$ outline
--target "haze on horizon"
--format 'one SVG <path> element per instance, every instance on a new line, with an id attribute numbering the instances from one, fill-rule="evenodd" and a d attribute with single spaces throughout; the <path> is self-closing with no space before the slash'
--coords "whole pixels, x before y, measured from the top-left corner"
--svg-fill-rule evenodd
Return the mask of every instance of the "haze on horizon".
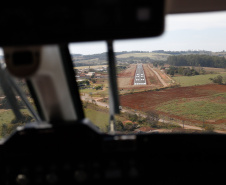
<path id="1" fill-rule="evenodd" d="M 221 12 L 201 13 L 189 14 L 171 15 L 167 15 L 165 21 L 165 31 L 161 36 L 152 38 L 132 39 L 122 40 L 118 40 L 114 41 L 114 52 L 127 51 L 148 51 L 150 52 L 154 50 L 177 51 L 199 50 L 203 50 L 217 52 L 221 51 L 226 50 L 226 10 Z M 86 55 L 93 54 L 102 53 L 107 51 L 106 43 L 103 41 L 99 42 L 70 43 L 69 47 L 72 54 L 81 54 Z"/>

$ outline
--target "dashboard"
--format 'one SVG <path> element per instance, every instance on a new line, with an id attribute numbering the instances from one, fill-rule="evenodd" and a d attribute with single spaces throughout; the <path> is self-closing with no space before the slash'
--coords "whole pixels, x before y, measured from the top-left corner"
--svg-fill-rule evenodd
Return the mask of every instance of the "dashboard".
<path id="1" fill-rule="evenodd" d="M 90 124 L 89 120 L 85 119 L 76 123 L 67 123 L 66 126 L 51 126 L 43 124 L 43 126 L 31 126 L 19 129 L 1 145 L 0 149 L 1 175 L 1 184 L 19 184 L 23 185 L 28 184 L 92 184 L 90 183 L 107 184 L 123 183 L 132 184 L 188 184 L 205 184 L 220 184 L 224 182 L 224 171 L 222 167 L 225 165 L 225 151 L 223 147 L 226 137 L 225 135 L 217 134 L 201 134 L 156 134 L 122 135 L 111 135 L 100 133 Z"/>

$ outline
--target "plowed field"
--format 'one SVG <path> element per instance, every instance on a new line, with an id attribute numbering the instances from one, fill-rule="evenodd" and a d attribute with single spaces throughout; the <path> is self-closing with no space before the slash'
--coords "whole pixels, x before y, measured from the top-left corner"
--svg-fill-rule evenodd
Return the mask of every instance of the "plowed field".
<path id="1" fill-rule="evenodd" d="M 186 87 L 181 87 L 168 89 L 157 91 L 150 91 L 131 94 L 125 95 L 120 96 L 120 102 L 122 106 L 131 108 L 136 110 L 145 111 L 143 112 L 150 110 L 156 110 L 156 108 L 166 103 L 171 101 L 171 102 L 175 100 L 177 104 L 178 104 L 190 101 L 190 102 L 205 101 L 209 102 L 209 100 L 213 101 L 213 103 L 217 104 L 221 104 L 226 103 L 221 100 L 225 100 L 226 97 L 224 97 L 226 92 L 226 85 L 218 85 L 213 84 L 209 85 L 196 86 Z M 173 114 L 166 111 L 157 111 L 158 113 L 162 115 L 166 115 L 170 117 L 178 119 L 193 122 L 200 123 L 203 122 L 197 119 L 195 114 L 193 119 L 192 118 L 184 116 L 178 116 L 178 114 Z M 215 122 L 213 123 L 226 123 L 226 119 L 222 120 L 217 120 L 217 119 L 213 121 Z M 218 97 L 219 93 L 224 93 L 222 94 Z M 219 102 L 219 98 L 221 98 L 220 100 Z"/>

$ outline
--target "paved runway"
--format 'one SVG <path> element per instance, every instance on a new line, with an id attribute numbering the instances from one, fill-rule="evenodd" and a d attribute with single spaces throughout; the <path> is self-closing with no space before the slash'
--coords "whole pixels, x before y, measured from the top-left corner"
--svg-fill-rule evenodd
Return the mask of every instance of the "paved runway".
<path id="1" fill-rule="evenodd" d="M 135 74 L 134 81 L 134 85 L 146 85 L 146 81 L 144 72 L 142 64 L 137 64 L 136 73 Z"/>

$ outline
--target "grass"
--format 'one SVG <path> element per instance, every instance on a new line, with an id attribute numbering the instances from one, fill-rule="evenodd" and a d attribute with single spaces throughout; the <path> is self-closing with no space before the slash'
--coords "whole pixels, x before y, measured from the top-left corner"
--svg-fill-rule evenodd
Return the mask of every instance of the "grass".
<path id="1" fill-rule="evenodd" d="M 15 117 L 15 116 L 12 110 L 10 109 L 0 109 L 0 139 L 2 135 L 2 129 L 4 125 L 7 125 L 7 135 L 11 133 L 15 130 L 17 126 L 20 126 L 24 124 L 11 124 L 11 122 Z M 21 113 L 31 115 L 29 111 L 26 109 L 20 109 Z"/>
<path id="2" fill-rule="evenodd" d="M 10 109 L 5 109 L 7 110 L 3 109 L 0 109 L 1 110 L 0 113 L 0 124 L 4 123 L 9 124 L 15 117 L 13 111 Z M 26 109 L 20 109 L 21 111 L 21 113 L 28 114 L 30 115 L 30 112 Z"/>
<path id="3" fill-rule="evenodd" d="M 97 90 L 90 88 L 88 89 L 79 89 L 80 93 L 92 93 L 97 92 Z"/>
<path id="4" fill-rule="evenodd" d="M 97 82 L 95 83 L 91 83 L 91 88 L 84 89 L 79 89 L 80 93 L 89 93 L 87 94 L 92 93 L 94 96 L 98 94 L 100 95 L 101 94 L 108 95 L 108 90 L 109 92 L 108 87 L 108 80 L 104 79 L 97 79 Z M 92 88 L 93 87 L 100 86 L 103 85 L 103 90 L 97 90 Z"/>
<path id="5" fill-rule="evenodd" d="M 188 76 L 184 76 L 172 77 L 173 79 L 174 80 L 183 87 L 190 86 L 201 85 L 210 84 L 213 82 L 209 80 L 209 78 L 213 78 L 219 75 L 220 74 L 206 74 L 208 75 L 204 75 Z M 226 76 L 226 73 L 222 73 L 225 74 Z"/>
<path id="6" fill-rule="evenodd" d="M 226 99 L 226 93 L 217 93 L 219 94 L 214 94 L 213 97 L 220 97 Z"/>
<path id="7" fill-rule="evenodd" d="M 161 111 L 175 115 L 184 117 L 189 119 L 202 121 L 209 120 L 215 120 L 226 119 L 226 113 L 225 115 L 226 109 L 226 104 L 216 102 L 212 102 L 207 100 L 189 100 L 183 99 L 185 100 L 173 100 L 166 103 L 157 107 L 157 110 Z"/>
<path id="8" fill-rule="evenodd" d="M 92 123 L 98 127 L 99 127 L 102 132 L 107 132 L 107 126 L 109 122 L 109 113 L 95 110 L 88 108 L 86 109 L 84 109 L 86 117 L 90 119 Z"/>

